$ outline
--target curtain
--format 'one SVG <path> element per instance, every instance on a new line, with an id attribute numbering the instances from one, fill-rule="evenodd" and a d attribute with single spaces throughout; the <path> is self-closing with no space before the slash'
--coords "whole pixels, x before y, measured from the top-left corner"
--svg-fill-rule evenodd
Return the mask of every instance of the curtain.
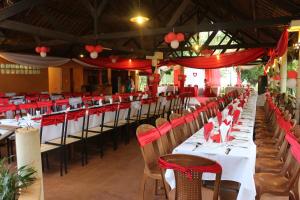
<path id="1" fill-rule="evenodd" d="M 272 49 L 269 51 L 269 55 L 270 57 L 267 64 L 266 65 L 264 70 L 266 75 L 267 70 L 272 64 L 273 66 L 274 60 L 276 57 L 280 57 L 284 55 L 284 54 L 287 50 L 288 46 L 288 31 L 286 27 L 281 36 L 279 40 L 275 49 Z"/>
<path id="2" fill-rule="evenodd" d="M 219 87 L 220 85 L 220 81 L 221 77 L 220 70 L 218 69 L 205 69 L 205 78 L 207 82 L 207 85 L 213 87 Z"/>
<path id="3" fill-rule="evenodd" d="M 114 62 L 113 63 L 111 58 L 100 58 L 96 59 L 86 58 L 82 58 L 79 60 L 87 64 L 96 66 L 110 68 L 118 70 L 143 70 L 147 71 L 151 70 L 152 61 L 151 60 L 135 59 L 131 59 L 119 58 Z"/>
<path id="4" fill-rule="evenodd" d="M 59 66 L 64 64 L 70 61 L 72 59 L 66 58 L 52 57 L 48 56 L 46 57 L 42 57 L 35 55 L 30 55 L 14 53 L 2 52 L 0 53 L 0 57 L 10 62 L 18 64 L 25 65 L 40 67 Z"/>
<path id="5" fill-rule="evenodd" d="M 263 56 L 265 52 L 266 51 L 262 48 L 252 48 L 254 49 L 245 50 L 236 52 L 220 54 L 221 55 L 216 55 L 205 57 L 206 56 L 201 56 L 190 58 L 182 58 L 166 60 L 166 61 L 160 63 L 160 65 L 165 65 L 180 64 L 178 65 L 194 68 L 207 69 L 211 69 L 227 67 L 235 66 L 245 64 L 255 60 Z"/>

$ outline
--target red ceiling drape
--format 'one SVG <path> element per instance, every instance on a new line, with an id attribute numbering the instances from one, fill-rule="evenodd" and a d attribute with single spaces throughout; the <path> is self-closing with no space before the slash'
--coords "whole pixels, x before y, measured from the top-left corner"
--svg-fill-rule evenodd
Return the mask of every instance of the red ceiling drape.
<path id="1" fill-rule="evenodd" d="M 265 52 L 266 51 L 262 48 L 254 48 L 252 49 L 244 50 L 236 52 L 230 53 L 226 53 L 218 55 L 210 56 L 209 57 L 201 56 L 190 58 L 181 58 L 168 60 L 160 63 L 160 65 L 169 65 L 176 64 L 184 66 L 193 68 L 206 69 L 213 69 L 218 68 L 229 67 L 248 63 L 257 59 L 263 56 Z"/>
<path id="2" fill-rule="evenodd" d="M 272 64 L 273 66 L 274 60 L 276 57 L 280 57 L 284 55 L 284 54 L 287 50 L 288 46 L 288 32 L 287 27 L 283 32 L 279 40 L 275 49 L 271 49 L 270 52 L 270 57 L 268 62 L 265 67 L 265 73 L 266 73 L 268 69 Z"/>
<path id="3" fill-rule="evenodd" d="M 88 64 L 95 65 L 101 67 L 110 68 L 118 70 L 140 70 L 147 71 L 151 70 L 151 64 L 152 64 L 151 60 L 136 59 L 132 59 L 118 58 L 115 63 L 113 63 L 111 58 L 100 58 L 96 59 L 86 58 L 81 58 L 80 60 Z"/>

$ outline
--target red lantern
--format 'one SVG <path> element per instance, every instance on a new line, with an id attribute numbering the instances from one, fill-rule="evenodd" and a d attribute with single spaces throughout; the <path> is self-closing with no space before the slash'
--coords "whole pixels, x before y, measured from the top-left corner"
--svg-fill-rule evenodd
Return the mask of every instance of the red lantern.
<path id="1" fill-rule="evenodd" d="M 99 53 L 103 51 L 103 47 L 100 45 L 96 45 L 94 48 L 97 53 Z"/>
<path id="2" fill-rule="evenodd" d="M 297 71 L 293 70 L 289 70 L 287 73 L 287 77 L 290 79 L 297 79 Z"/>
<path id="3" fill-rule="evenodd" d="M 94 51 L 94 46 L 90 45 L 85 45 L 86 52 L 87 51 L 90 53 Z"/>

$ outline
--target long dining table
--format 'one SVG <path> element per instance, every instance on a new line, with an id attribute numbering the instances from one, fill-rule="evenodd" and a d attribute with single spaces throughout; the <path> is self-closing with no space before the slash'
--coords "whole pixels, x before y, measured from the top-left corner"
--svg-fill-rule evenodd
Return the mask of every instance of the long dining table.
<path id="1" fill-rule="evenodd" d="M 27 127 L 29 126 L 40 129 L 41 125 L 41 116 L 24 116 L 18 119 L 13 118 L 13 119 L 0 119 L 0 125 L 15 127 Z M 43 128 L 42 143 L 44 143 L 47 141 L 61 137 L 61 133 L 62 125 L 61 124 L 57 125 L 53 125 L 49 126 Z M 77 121 L 73 120 L 68 123 L 67 133 L 68 135 L 77 133 L 82 131 L 83 118 L 79 118 Z M 93 128 L 99 126 L 100 126 L 102 118 L 102 114 L 98 115 L 91 115 L 89 120 L 89 128 Z M 141 106 L 141 101 L 131 101 L 131 107 L 130 118 L 135 119 Z M 113 122 L 115 118 L 115 112 L 106 112 L 105 114 L 104 123 Z M 160 109 L 162 109 L 162 105 L 169 109 L 170 103 L 165 97 L 160 97 L 158 101 L 162 104 Z M 119 120 L 123 120 L 127 118 L 128 109 L 120 110 L 119 116 Z M 6 136 L 11 135 L 11 131 L 0 127 L 0 136 Z M 142 108 L 141 114 L 144 115 L 148 113 L 149 104 L 144 104 Z M 150 113 L 153 113 L 155 110 L 155 106 L 156 102 L 152 102 L 150 109 Z M 61 112 L 66 112 L 66 110 L 55 112 L 51 113 L 53 114 Z M 104 106 L 106 105 L 101 105 Z"/>
<path id="2" fill-rule="evenodd" d="M 199 156 L 211 159 L 217 161 L 222 167 L 222 175 L 221 179 L 224 180 L 234 181 L 240 183 L 240 187 L 238 193 L 237 200 L 254 200 L 256 195 L 255 183 L 254 179 L 256 155 L 256 146 L 253 140 L 254 127 L 256 110 L 257 93 L 252 92 L 247 102 L 242 111 L 238 121 L 233 127 L 231 132 L 229 134 L 235 138 L 231 141 L 220 143 L 215 143 L 211 140 L 207 141 L 204 138 L 204 129 L 202 128 L 173 150 L 172 154 L 186 154 Z M 172 189 L 176 188 L 176 183 L 173 171 L 169 169 L 166 172 L 165 177 L 167 181 Z M 215 180 L 215 175 L 210 173 L 203 173 L 203 180 Z M 217 119 L 216 117 L 211 119 L 214 123 L 214 129 L 212 133 L 218 133 L 219 129 Z M 222 112 L 223 116 L 228 112 L 227 107 Z"/>

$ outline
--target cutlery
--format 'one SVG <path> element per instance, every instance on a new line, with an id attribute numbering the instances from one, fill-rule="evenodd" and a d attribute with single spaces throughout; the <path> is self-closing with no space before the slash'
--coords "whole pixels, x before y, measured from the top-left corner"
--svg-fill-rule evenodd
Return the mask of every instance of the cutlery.
<path id="1" fill-rule="evenodd" d="M 244 146 L 238 146 L 234 145 L 230 145 L 228 146 L 235 147 L 248 149 L 248 147 Z"/>
<path id="2" fill-rule="evenodd" d="M 230 153 L 231 149 L 232 148 L 228 148 L 225 150 L 225 154 L 228 155 Z"/>
<path id="3" fill-rule="evenodd" d="M 197 144 L 196 145 L 192 150 L 193 151 L 194 151 L 201 145 Z"/>
<path id="4" fill-rule="evenodd" d="M 235 140 L 244 141 L 250 141 L 247 139 L 239 138 L 235 138 Z"/>

